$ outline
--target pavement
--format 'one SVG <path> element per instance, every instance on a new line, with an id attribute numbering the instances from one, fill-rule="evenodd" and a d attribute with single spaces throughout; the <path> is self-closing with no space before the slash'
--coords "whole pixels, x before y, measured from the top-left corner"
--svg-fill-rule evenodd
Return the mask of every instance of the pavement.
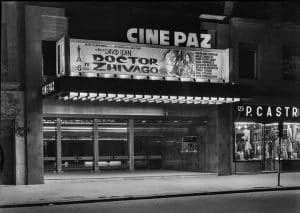
<path id="1" fill-rule="evenodd" d="M 168 197 L 191 196 L 250 192 L 261 191 L 290 190 L 300 190 L 300 172 L 281 173 L 281 186 L 277 187 L 277 173 L 240 174 L 238 175 L 222 176 L 212 173 L 184 172 L 180 171 L 157 170 L 153 171 L 134 171 L 136 172 L 122 171 L 93 173 L 87 172 L 66 172 L 58 174 L 54 173 L 45 173 L 45 184 L 31 185 L 0 185 L 0 208 L 21 207 L 43 205 L 56 205 L 77 203 L 100 202 L 116 201 L 121 200 L 148 199 Z"/>

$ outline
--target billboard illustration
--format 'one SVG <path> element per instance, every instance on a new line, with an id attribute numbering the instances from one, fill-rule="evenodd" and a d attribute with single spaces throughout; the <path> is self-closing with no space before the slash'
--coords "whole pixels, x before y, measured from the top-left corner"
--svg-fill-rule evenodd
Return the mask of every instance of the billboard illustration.
<path id="1" fill-rule="evenodd" d="M 67 52 L 70 53 L 68 67 L 70 76 L 78 76 L 83 73 L 88 74 L 114 74 L 121 75 L 166 77 L 187 78 L 198 80 L 209 80 L 224 83 L 229 81 L 229 49 L 222 50 L 195 48 L 169 47 L 154 45 L 101 41 L 70 39 Z"/>

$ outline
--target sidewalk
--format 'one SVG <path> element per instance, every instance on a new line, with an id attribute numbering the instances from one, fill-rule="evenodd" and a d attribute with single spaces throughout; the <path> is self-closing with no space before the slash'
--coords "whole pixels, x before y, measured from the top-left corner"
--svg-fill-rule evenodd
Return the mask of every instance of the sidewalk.
<path id="1" fill-rule="evenodd" d="M 277 187 L 277 173 L 243 175 L 221 176 L 214 174 L 206 173 L 186 172 L 161 170 L 159 171 L 125 172 L 113 173 L 106 172 L 94 174 L 95 173 L 83 173 L 77 174 L 73 173 L 53 174 L 45 174 L 45 184 L 37 185 L 24 185 L 18 186 L 4 185 L 0 185 L 0 207 L 5 207 L 39 205 L 63 204 L 81 202 L 94 202 L 118 200 L 181 196 L 210 194 L 231 193 L 253 191 L 273 190 L 296 189 L 300 189 L 300 172 L 290 173 L 281 173 L 281 187 Z"/>

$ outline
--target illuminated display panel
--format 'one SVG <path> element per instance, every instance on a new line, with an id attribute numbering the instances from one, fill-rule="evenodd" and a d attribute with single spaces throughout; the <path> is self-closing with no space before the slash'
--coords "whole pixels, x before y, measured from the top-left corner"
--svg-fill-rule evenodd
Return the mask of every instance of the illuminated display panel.
<path id="1" fill-rule="evenodd" d="M 271 160 L 278 160 L 278 156 L 280 149 L 279 145 L 278 128 L 278 123 L 263 124 L 259 123 L 251 122 L 235 122 L 234 127 L 234 148 L 235 152 L 234 157 L 235 161 Z M 300 160 L 300 123 L 289 123 L 285 122 L 283 126 L 283 137 L 281 143 L 281 160 Z"/>
<path id="2" fill-rule="evenodd" d="M 87 77 L 122 78 L 145 79 L 154 80 L 186 81 L 220 83 L 225 83 L 229 82 L 229 49 L 217 49 L 197 48 L 151 45 L 131 43 L 126 43 L 106 41 L 102 41 L 75 39 L 69 39 L 64 37 L 57 42 L 57 77 L 65 75 Z"/>

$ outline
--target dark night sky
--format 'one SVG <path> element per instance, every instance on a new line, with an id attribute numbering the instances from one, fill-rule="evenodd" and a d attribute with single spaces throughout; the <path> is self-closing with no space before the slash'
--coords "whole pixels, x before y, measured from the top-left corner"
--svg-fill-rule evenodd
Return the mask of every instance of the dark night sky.
<path id="1" fill-rule="evenodd" d="M 38 2 L 30 1 L 25 4 L 50 7 L 64 8 L 69 21 L 69 35 L 71 38 L 112 41 L 127 42 L 126 33 L 129 28 L 135 27 L 175 31 L 181 31 L 186 33 L 191 32 L 200 33 L 200 25 L 199 14 L 208 14 L 223 15 L 225 3 L 222 1 L 92 1 L 70 1 L 48 2 L 42 1 Z M 275 2 L 276 12 L 270 13 L 270 2 L 262 1 L 254 1 L 250 2 L 235 2 L 232 17 L 254 18 L 267 20 L 271 19 L 272 15 L 280 16 L 282 21 L 300 22 L 300 4 L 295 1 L 289 2 Z M 55 44 L 45 42 L 45 54 L 55 54 Z M 52 72 L 53 66 L 55 66 L 55 61 L 49 61 L 50 64 L 46 66 L 51 68 L 48 72 Z"/>
<path id="2" fill-rule="evenodd" d="M 28 2 L 32 4 L 43 6 L 58 7 L 65 8 L 66 14 L 69 20 L 69 36 L 76 38 L 85 38 L 103 40 L 126 41 L 125 36 L 126 30 L 132 27 L 136 27 L 156 29 L 177 30 L 187 32 L 192 32 L 200 28 L 199 14 L 210 14 L 223 15 L 225 2 L 221 1 L 93 1 L 73 1 L 64 2 Z M 232 16 L 237 17 L 265 19 L 270 19 L 270 2 L 263 1 L 243 2 L 235 2 Z M 276 6 L 279 8 L 278 13 L 283 21 L 300 22 L 300 4 L 295 1 L 289 2 L 282 2 L 278 1 Z"/>

